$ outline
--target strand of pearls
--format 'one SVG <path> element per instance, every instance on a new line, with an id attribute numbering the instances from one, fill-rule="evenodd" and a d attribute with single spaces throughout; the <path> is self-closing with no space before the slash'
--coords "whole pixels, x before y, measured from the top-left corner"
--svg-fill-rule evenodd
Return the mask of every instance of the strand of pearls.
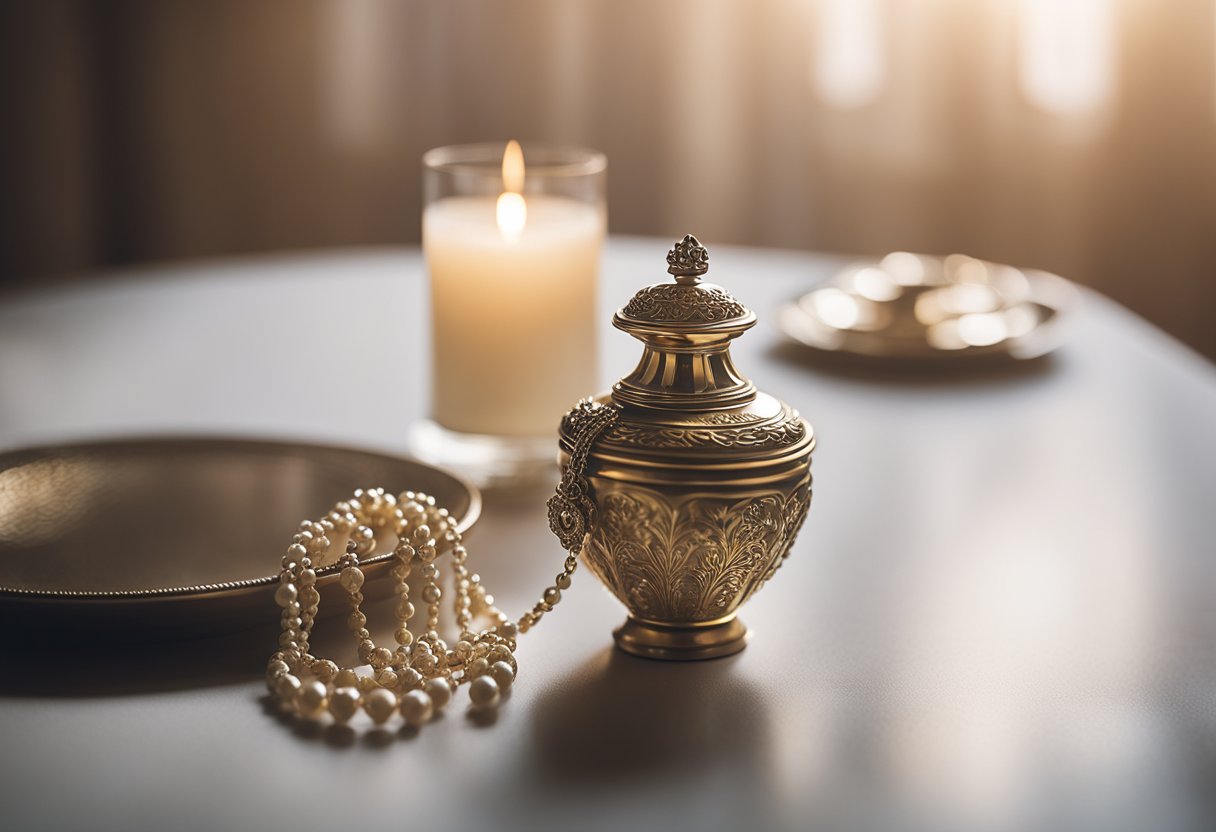
<path id="1" fill-rule="evenodd" d="M 518 669 L 514 654 L 519 626 L 507 619 L 466 564 L 467 554 L 452 516 L 429 495 L 407 491 L 397 496 L 379 489 L 357 490 L 350 499 L 337 503 L 324 519 L 303 522 L 284 556 L 275 600 L 282 610 L 279 649 L 267 661 L 267 687 L 283 706 L 304 719 L 323 719 L 327 713 L 335 722 L 345 723 L 362 710 L 375 724 L 383 724 L 398 713 L 408 725 L 421 726 L 448 703 L 460 686 L 467 684 L 473 705 L 484 708 L 495 706 L 514 680 Z M 315 567 L 332 547 L 332 535 L 350 535 L 339 562 L 340 580 L 351 607 L 346 623 L 355 640 L 358 660 L 371 671 L 364 674 L 310 654 L 310 636 L 320 602 Z M 397 597 L 395 650 L 375 644 L 362 611 L 364 575 L 359 562 L 374 553 L 378 531 L 386 536 L 390 530 L 397 538 L 391 572 Z M 461 636 L 450 649 L 438 632 L 442 594 L 436 560 L 446 552 L 454 564 L 454 611 Z M 415 570 L 422 578 L 421 600 L 426 604 L 426 630 L 416 639 L 408 624 L 417 612 L 410 598 L 409 578 Z M 471 627 L 475 616 L 484 616 L 496 623 L 476 632 Z"/>
<path id="2" fill-rule="evenodd" d="M 318 521 L 304 521 L 284 554 L 276 601 L 282 609 L 279 647 L 267 664 L 267 686 L 283 705 L 302 718 L 347 722 L 361 709 L 378 725 L 398 714 L 411 726 L 421 726 L 448 703 L 461 685 L 467 685 L 471 703 L 478 708 L 494 708 L 517 676 L 517 636 L 531 629 L 562 600 L 562 591 L 569 588 L 594 513 L 584 472 L 593 442 L 618 419 L 619 408 L 584 399 L 571 414 L 578 427 L 568 463 L 554 497 L 548 503 L 550 526 L 568 553 L 562 569 L 534 606 L 513 623 L 497 608 L 477 577 L 466 568 L 467 553 L 453 517 L 429 495 L 408 491 L 395 495 L 380 488 L 360 489 Z M 347 536 L 339 580 L 352 608 L 346 622 L 356 641 L 358 660 L 371 671 L 364 674 L 309 653 L 311 633 L 320 602 L 315 565 L 327 558 L 337 535 Z M 375 644 L 362 611 L 364 577 L 359 560 L 375 553 L 378 534 L 397 536 L 391 573 L 397 595 L 395 649 Z M 442 593 L 436 560 L 447 553 L 453 562 L 454 611 L 460 637 L 450 648 L 438 633 Z M 411 600 L 408 580 L 416 569 L 422 580 L 421 599 L 426 605 L 426 630 L 417 638 L 408 626 L 418 612 Z M 485 616 L 494 624 L 478 631 L 472 625 L 476 616 Z"/>

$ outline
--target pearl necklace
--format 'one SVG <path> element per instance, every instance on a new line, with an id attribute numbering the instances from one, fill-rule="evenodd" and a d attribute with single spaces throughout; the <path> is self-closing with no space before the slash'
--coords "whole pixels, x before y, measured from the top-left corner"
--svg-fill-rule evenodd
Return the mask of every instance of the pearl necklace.
<path id="1" fill-rule="evenodd" d="M 568 552 L 562 569 L 537 603 L 514 623 L 496 607 L 480 581 L 466 566 L 467 554 L 454 518 L 429 495 L 408 490 L 396 495 L 381 488 L 359 489 L 317 521 L 304 520 L 283 557 L 275 601 L 281 609 L 279 648 L 267 662 L 266 686 L 286 710 L 304 719 L 324 719 L 327 713 L 336 723 L 346 723 L 361 710 L 378 726 L 399 713 L 407 725 L 418 727 L 430 720 L 465 684 L 474 708 L 494 708 L 515 680 L 519 668 L 515 656 L 518 636 L 530 630 L 561 601 L 561 592 L 569 587 L 593 515 L 586 493 L 585 467 L 590 447 L 600 433 L 617 419 L 617 407 L 582 401 L 576 409 L 582 421 L 566 471 L 549 506 L 550 526 Z M 371 671 L 364 674 L 309 653 L 310 639 L 320 600 L 315 567 L 331 548 L 333 535 L 347 536 L 339 580 L 352 608 L 346 622 L 356 641 L 358 660 Z M 375 553 L 378 534 L 396 536 L 392 574 L 396 596 L 396 650 L 375 644 L 362 611 L 364 577 L 359 560 Z M 453 563 L 454 611 L 460 638 L 450 647 L 438 632 L 442 593 L 436 561 L 446 553 Z M 420 597 L 426 605 L 426 630 L 416 638 L 408 625 L 416 613 L 407 579 L 416 568 L 424 583 Z M 493 624 L 477 631 L 472 628 L 475 617 L 488 618 Z"/>

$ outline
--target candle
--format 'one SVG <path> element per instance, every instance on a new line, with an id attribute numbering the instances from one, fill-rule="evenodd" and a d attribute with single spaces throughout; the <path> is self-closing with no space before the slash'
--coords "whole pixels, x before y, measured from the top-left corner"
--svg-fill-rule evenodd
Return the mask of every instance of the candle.
<path id="1" fill-rule="evenodd" d="M 512 141 L 502 157 L 501 177 L 494 171 L 496 194 L 451 195 L 429 202 L 423 213 L 423 242 L 430 278 L 433 337 L 432 417 L 449 431 L 510 437 L 552 436 L 562 415 L 576 400 L 593 392 L 597 381 L 596 316 L 597 277 L 605 225 L 602 204 L 544 191 L 545 177 L 531 183 L 519 145 Z"/>

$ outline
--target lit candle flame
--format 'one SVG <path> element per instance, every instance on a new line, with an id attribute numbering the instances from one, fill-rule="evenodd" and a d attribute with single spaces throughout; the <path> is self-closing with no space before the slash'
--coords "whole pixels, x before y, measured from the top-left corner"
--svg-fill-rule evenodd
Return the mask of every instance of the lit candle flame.
<path id="1" fill-rule="evenodd" d="M 496 211 L 497 225 L 504 239 L 514 242 L 519 239 L 526 225 L 527 215 L 526 203 L 522 193 L 525 175 L 524 159 L 521 147 L 517 141 L 511 139 L 506 146 L 502 164 L 503 192 L 497 200 Z"/>
<path id="2" fill-rule="evenodd" d="M 516 140 L 512 139 L 507 144 L 503 155 L 502 172 L 504 192 L 522 193 L 524 187 L 525 171 L 525 164 L 521 146 Z"/>

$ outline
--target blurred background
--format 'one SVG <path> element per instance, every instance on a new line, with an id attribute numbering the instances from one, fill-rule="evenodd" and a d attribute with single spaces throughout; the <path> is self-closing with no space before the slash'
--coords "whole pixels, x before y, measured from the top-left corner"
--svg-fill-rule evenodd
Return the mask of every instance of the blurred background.
<path id="1" fill-rule="evenodd" d="M 690 230 L 708 241 L 857 253 L 952 251 L 1059 272 L 1112 296 L 1210 357 L 1216 352 L 1216 1 L 1196 0 L 546 0 L 417 2 L 381 0 L 155 0 L 11 0 L 0 7 L 0 285 L 20 286 L 64 275 L 147 261 L 314 247 L 416 243 L 420 235 L 420 154 L 436 145 L 517 137 L 596 147 L 608 155 L 612 232 L 675 237 Z"/>

